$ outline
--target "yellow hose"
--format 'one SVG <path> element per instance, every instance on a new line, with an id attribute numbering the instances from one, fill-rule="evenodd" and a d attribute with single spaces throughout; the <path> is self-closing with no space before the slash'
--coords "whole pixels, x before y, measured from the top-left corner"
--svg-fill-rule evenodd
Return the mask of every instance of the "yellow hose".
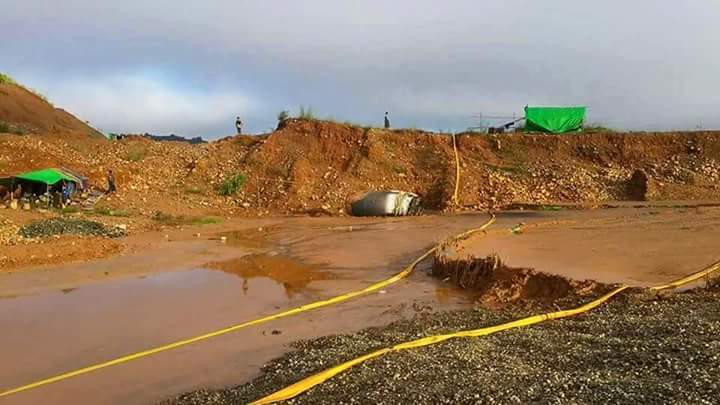
<path id="1" fill-rule="evenodd" d="M 455 181 L 455 185 L 452 202 L 455 206 L 459 206 L 459 200 L 458 196 L 460 184 L 460 162 L 459 155 L 456 142 L 455 134 L 453 132 L 452 137 L 453 147 L 454 151 L 456 168 Z"/>
<path id="2" fill-rule="evenodd" d="M 6 396 L 85 374 L 105 368 L 121 364 L 180 347 L 236 331 L 240 329 L 311 310 L 338 303 L 376 291 L 397 282 L 411 274 L 417 265 L 437 250 L 438 244 L 423 254 L 400 272 L 390 278 L 374 284 L 364 289 L 347 293 L 328 299 L 315 302 L 294 308 L 275 314 L 231 326 L 201 335 L 131 354 L 108 361 L 68 372 L 15 388 L 0 392 L 0 397 Z M 457 240 L 464 239 L 475 233 L 482 232 L 495 222 L 495 216 L 491 215 L 490 219 L 479 228 L 469 230 L 451 238 Z"/>
<path id="3" fill-rule="evenodd" d="M 252 403 L 252 405 L 269 404 L 290 399 L 316 386 L 362 362 L 381 356 L 387 353 L 416 348 L 436 344 L 454 338 L 464 338 L 485 336 L 499 332 L 531 325 L 550 320 L 563 318 L 580 314 L 591 310 L 606 302 L 613 297 L 629 287 L 624 285 L 618 287 L 607 294 L 591 302 L 576 308 L 532 316 L 495 326 L 440 335 L 431 336 L 381 349 L 343 363 L 306 378 Z M 711 273 L 720 269 L 720 261 L 703 270 L 668 284 L 652 287 L 651 290 L 660 290 L 678 287 L 697 280 Z"/>
<path id="4" fill-rule="evenodd" d="M 662 285 L 651 287 L 650 290 L 657 291 L 667 289 L 676 288 L 688 284 L 692 282 L 700 279 L 720 269 L 720 261 L 718 261 L 706 268 L 706 269 L 670 283 Z"/>

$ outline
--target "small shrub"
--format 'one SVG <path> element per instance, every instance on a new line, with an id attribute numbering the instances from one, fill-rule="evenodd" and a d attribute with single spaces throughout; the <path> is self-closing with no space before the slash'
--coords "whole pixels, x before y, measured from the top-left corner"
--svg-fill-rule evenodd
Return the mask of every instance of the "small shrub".
<path id="1" fill-rule="evenodd" d="M 238 173 L 227 179 L 225 179 L 218 189 L 219 194 L 223 196 L 230 196 L 235 195 L 240 188 L 244 185 L 246 181 L 246 177 L 242 174 Z"/>
<path id="2" fill-rule="evenodd" d="M 0 121 L 0 133 L 7 133 L 21 135 L 24 133 L 22 130 L 16 128 L 5 122 Z"/>
<path id="3" fill-rule="evenodd" d="M 289 112 L 287 110 L 283 110 L 278 113 L 277 118 L 278 122 L 281 123 L 289 118 L 290 116 Z"/>
<path id="4" fill-rule="evenodd" d="M 140 147 L 136 147 L 131 149 L 126 153 L 125 160 L 133 162 L 139 162 L 145 159 L 147 152 L 144 148 Z"/>
<path id="5" fill-rule="evenodd" d="M 312 107 L 309 107 L 305 108 L 304 106 L 300 106 L 300 112 L 298 118 L 308 120 L 315 120 L 316 118 L 313 112 Z"/>
<path id="6" fill-rule="evenodd" d="M 0 84 L 16 84 L 16 82 L 9 76 L 3 73 L 0 73 Z"/>

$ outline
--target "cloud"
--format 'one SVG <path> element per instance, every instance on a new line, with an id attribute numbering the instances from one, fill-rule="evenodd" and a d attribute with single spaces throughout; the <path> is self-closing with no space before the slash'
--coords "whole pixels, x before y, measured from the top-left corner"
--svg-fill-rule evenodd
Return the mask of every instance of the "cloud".
<path id="1" fill-rule="evenodd" d="M 182 4 L 170 0 L 107 2 L 68 0 L 60 3 L 37 0 L 0 0 L 4 33 L 0 46 L 3 68 L 35 87 L 81 116 L 90 116 L 102 127 L 118 131 L 118 125 L 156 132 L 223 134 L 238 109 L 252 131 L 264 131 L 273 126 L 277 111 L 310 104 L 320 115 L 367 123 L 381 123 L 383 111 L 391 110 L 394 125 L 461 130 L 475 123 L 472 115 L 519 113 L 525 104 L 588 104 L 590 120 L 617 127 L 635 129 L 718 127 L 720 53 L 716 52 L 720 29 L 720 6 L 713 2 L 684 2 L 681 8 L 669 0 L 608 0 L 601 2 L 514 0 L 451 0 L 361 1 L 309 0 L 300 2 L 220 0 Z M 104 98 L 118 101 L 99 106 L 84 99 L 74 86 L 98 88 Z M 134 107 L 122 103 L 129 98 L 148 104 L 153 116 L 125 111 Z M 154 95 L 142 96 L 144 90 L 154 91 Z M 108 89 L 105 81 L 119 85 Z"/>
<path id="2" fill-rule="evenodd" d="M 79 112 L 82 119 L 107 132 L 142 133 L 148 131 L 160 134 L 181 133 L 187 135 L 201 135 L 216 131 L 219 123 L 225 123 L 226 130 L 212 135 L 233 134 L 235 115 L 247 115 L 256 107 L 251 99 L 241 94 L 219 90 L 199 91 L 184 89 L 169 85 L 160 80 L 142 76 L 117 76 L 115 77 L 100 77 L 88 80 L 71 80 L 44 84 L 51 94 L 55 95 L 53 101 L 70 111 Z"/>

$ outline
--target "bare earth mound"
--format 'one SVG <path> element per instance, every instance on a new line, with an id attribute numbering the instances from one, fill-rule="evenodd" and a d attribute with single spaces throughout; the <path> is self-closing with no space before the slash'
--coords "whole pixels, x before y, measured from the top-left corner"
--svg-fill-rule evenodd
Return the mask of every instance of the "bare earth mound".
<path id="1" fill-rule="evenodd" d="M 74 134 L 100 136 L 98 132 L 66 111 L 55 107 L 43 98 L 19 85 L 7 83 L 0 83 L 0 122 L 6 125 L 14 132 L 41 134 Z"/>

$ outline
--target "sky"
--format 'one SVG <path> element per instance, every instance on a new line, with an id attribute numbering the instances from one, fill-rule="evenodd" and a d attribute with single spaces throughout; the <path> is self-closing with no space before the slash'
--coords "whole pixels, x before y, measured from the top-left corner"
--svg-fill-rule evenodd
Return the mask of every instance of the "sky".
<path id="1" fill-rule="evenodd" d="M 391 1 L 361 0 L 223 0 L 195 2 L 160 0 L 0 0 L 0 28 L 0 70 L 47 96 L 50 100 L 104 132 L 174 134 L 212 139 L 233 134 L 235 117 L 241 115 L 247 132 L 260 133 L 274 129 L 278 112 L 286 109 L 295 115 L 301 106 L 311 107 L 317 117 L 380 126 L 387 110 L 394 126 L 456 132 L 481 123 L 482 117 L 521 115 L 524 105 L 587 105 L 589 123 L 630 130 L 708 129 L 720 127 L 720 2 L 709 0 L 605 0 L 597 2 L 570 0 L 395 0 Z"/>

